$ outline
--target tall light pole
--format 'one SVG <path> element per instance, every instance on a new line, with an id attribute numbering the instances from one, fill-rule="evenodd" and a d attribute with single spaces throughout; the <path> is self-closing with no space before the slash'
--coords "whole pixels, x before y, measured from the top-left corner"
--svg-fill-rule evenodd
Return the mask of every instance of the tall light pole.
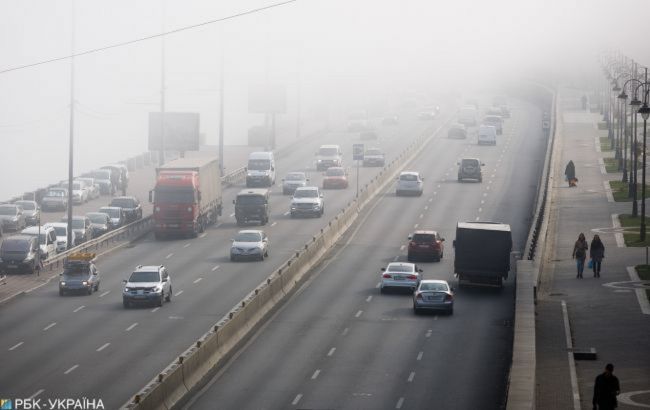
<path id="1" fill-rule="evenodd" d="M 225 94 L 224 85 L 224 54 L 225 50 L 222 50 L 221 61 L 220 76 L 220 80 L 219 111 L 219 161 L 221 173 L 222 177 L 225 173 L 224 168 L 224 92 Z"/>
<path id="2" fill-rule="evenodd" d="M 75 1 L 72 0 L 71 5 L 71 46 L 70 85 L 70 101 L 69 124 L 69 154 L 68 187 L 67 220 L 67 250 L 74 246 L 72 242 L 72 218 L 73 196 L 73 173 L 74 137 L 74 92 L 75 62 L 74 58 L 75 42 Z"/>
<path id="3" fill-rule="evenodd" d="M 165 35 L 161 36 L 161 72 L 160 95 L 160 131 L 161 129 L 160 139 L 159 166 L 164 164 L 165 160 L 165 95 L 166 79 L 165 72 L 166 74 L 165 59 Z M 162 16 L 161 21 L 162 29 L 162 33 L 165 33 L 166 4 L 166 0 L 162 0 Z"/>
<path id="4" fill-rule="evenodd" d="M 637 127 L 637 118 L 638 110 L 642 103 L 637 96 L 638 87 L 634 91 L 634 96 L 630 103 L 632 107 L 632 116 L 633 138 L 633 179 L 632 183 L 633 187 L 632 192 L 633 192 L 632 215 L 637 218 L 638 214 L 638 196 L 637 192 L 638 188 L 638 150 Z"/>
<path id="5" fill-rule="evenodd" d="M 638 111 L 641 115 L 644 121 L 643 136 L 642 166 L 642 168 L 641 214 L 640 237 L 641 242 L 644 242 L 646 237 L 645 205 L 646 187 L 646 148 L 647 126 L 647 121 L 650 115 L 650 107 L 648 107 L 648 93 L 650 92 L 647 73 L 647 67 L 645 70 L 645 81 L 642 83 L 644 96 L 642 106 Z"/>

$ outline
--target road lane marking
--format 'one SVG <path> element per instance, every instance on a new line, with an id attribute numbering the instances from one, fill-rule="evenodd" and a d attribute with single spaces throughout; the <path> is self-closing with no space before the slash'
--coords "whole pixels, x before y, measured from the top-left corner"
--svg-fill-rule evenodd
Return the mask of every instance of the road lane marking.
<path id="1" fill-rule="evenodd" d="M 186 243 L 183 247 L 183 248 L 187 248 L 192 245 L 191 244 L 191 243 Z"/>
<path id="2" fill-rule="evenodd" d="M 480 213 L 482 212 L 482 208 L 481 206 L 478 210 L 479 214 Z"/>
<path id="3" fill-rule="evenodd" d="M 422 219 L 424 215 L 422 213 L 421 215 L 420 213 L 419 218 Z"/>
<path id="4" fill-rule="evenodd" d="M 206 237 L 207 233 L 204 233 L 200 235 L 199 238 L 203 238 Z"/>
<path id="5" fill-rule="evenodd" d="M 33 394 L 33 395 L 28 398 L 29 399 L 33 399 L 40 395 L 41 394 L 46 390 L 43 389 L 39 389 L 38 391 Z"/>
<path id="6" fill-rule="evenodd" d="M 425 212 L 427 210 L 428 210 L 428 205 L 424 207 Z"/>
<path id="7" fill-rule="evenodd" d="M 375 287 L 378 288 L 381 286 L 381 282 L 377 283 Z"/>
<path id="8" fill-rule="evenodd" d="M 127 327 L 125 331 L 128 331 L 126 332 L 130 331 L 138 325 L 137 321 L 136 323 L 134 323 L 128 327 Z"/>
<path id="9" fill-rule="evenodd" d="M 12 351 L 16 349 L 25 343 L 21 341 L 7 350 Z"/>
<path id="10" fill-rule="evenodd" d="M 273 222 L 270 226 L 272 227 L 277 225 L 277 222 Z"/>
<path id="11" fill-rule="evenodd" d="M 184 292 L 185 291 L 181 290 L 179 291 L 174 295 L 177 296 L 178 296 Z"/>
<path id="12" fill-rule="evenodd" d="M 232 213 L 228 216 L 232 217 L 235 216 L 235 213 Z"/>
<path id="13" fill-rule="evenodd" d="M 371 301 L 373 296 L 371 295 L 367 297 L 366 302 L 370 302 Z"/>
<path id="14" fill-rule="evenodd" d="M 414 229 L 417 229 L 419 225 L 420 224 L 415 224 L 414 227 Z"/>
<path id="15" fill-rule="evenodd" d="M 74 310 L 73 309 L 73 313 L 75 313 L 85 308 L 85 306 L 83 305 L 79 307 Z"/>
<path id="16" fill-rule="evenodd" d="M 50 324 L 44 328 L 43 327 L 43 331 L 47 331 L 49 329 L 53 327 L 58 323 L 54 322 Z"/>
<path id="17" fill-rule="evenodd" d="M 487 195 L 487 193 L 483 193 L 483 196 L 486 197 Z"/>
<path id="18" fill-rule="evenodd" d="M 315 380 L 317 378 L 321 371 L 320 369 L 317 369 L 313 374 L 311 378 L 313 380 Z"/>
<path id="19" fill-rule="evenodd" d="M 485 204 L 485 200 L 481 200 L 481 203 L 482 205 Z"/>
<path id="20" fill-rule="evenodd" d="M 407 382 L 412 382 L 415 376 L 415 372 L 411 372 L 407 380 L 409 381 Z"/>
<path id="21" fill-rule="evenodd" d="M 215 271 L 220 268 L 220 265 L 217 265 L 215 266 L 210 270 L 214 272 Z"/>
<path id="22" fill-rule="evenodd" d="M 111 344 L 112 343 L 105 343 L 105 344 L 98 348 L 96 351 L 99 352 L 103 350 Z"/>
<path id="23" fill-rule="evenodd" d="M 288 216 L 290 213 L 290 211 L 288 211 L 283 214 L 284 216 Z"/>
<path id="24" fill-rule="evenodd" d="M 404 251 L 406 247 L 405 245 L 402 245 L 400 248 L 401 251 Z"/>
<path id="25" fill-rule="evenodd" d="M 395 256 L 393 260 L 393 261 L 397 261 L 399 259 L 399 255 L 397 256 Z"/>
<path id="26" fill-rule="evenodd" d="M 427 338 L 431 337 L 432 333 L 432 329 L 428 329 L 426 334 L 425 335 L 426 339 Z"/>
<path id="27" fill-rule="evenodd" d="M 343 336 L 347 335 L 349 331 L 349 328 L 345 328 L 342 333 Z"/>
<path id="28" fill-rule="evenodd" d="M 360 317 L 362 315 L 363 311 L 361 310 L 359 310 L 355 315 L 356 318 Z"/>
<path id="29" fill-rule="evenodd" d="M 433 200 L 432 196 L 431 198 L 429 198 L 428 202 L 432 202 Z"/>
<path id="30" fill-rule="evenodd" d="M 160 310 L 160 307 L 157 307 L 153 309 L 152 308 L 151 313 L 155 313 L 159 308 Z"/>
<path id="31" fill-rule="evenodd" d="M 331 348 L 327 355 L 329 357 L 331 357 L 334 353 L 336 350 L 336 348 L 334 347 L 332 348 Z"/>
<path id="32" fill-rule="evenodd" d="M 109 294 L 110 292 L 111 291 L 107 291 L 99 295 L 100 299 L 101 298 Z"/>
<path id="33" fill-rule="evenodd" d="M 200 276 L 198 279 L 197 277 L 197 279 L 192 282 L 195 283 L 195 284 L 200 282 L 202 279 Z"/>
<path id="34" fill-rule="evenodd" d="M 404 402 L 404 398 L 402 396 L 398 401 L 395 408 L 398 409 L 400 409 L 402 406 Z"/>
<path id="35" fill-rule="evenodd" d="M 302 394 L 298 394 L 295 398 L 292 403 L 293 406 L 294 404 L 294 406 L 298 404 L 298 403 L 301 399 L 302 398 Z"/>
<path id="36" fill-rule="evenodd" d="M 73 371 L 80 366 L 77 364 L 76 364 L 64 372 L 65 376 L 66 375 Z"/>
<path id="37" fill-rule="evenodd" d="M 171 258 L 171 257 L 175 254 L 171 253 L 169 254 L 164 258 L 167 259 Z"/>
<path id="38" fill-rule="evenodd" d="M 418 355 L 416 359 L 417 361 L 421 361 L 421 360 L 423 356 L 423 351 L 420 351 L 418 354 Z"/>

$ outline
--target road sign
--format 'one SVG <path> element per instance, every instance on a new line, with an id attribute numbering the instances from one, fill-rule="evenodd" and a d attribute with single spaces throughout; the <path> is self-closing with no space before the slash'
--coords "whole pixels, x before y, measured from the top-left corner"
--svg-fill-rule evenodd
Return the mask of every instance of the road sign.
<path id="1" fill-rule="evenodd" d="M 359 161 L 363 160 L 364 156 L 364 144 L 353 144 L 353 160 L 357 160 Z"/>

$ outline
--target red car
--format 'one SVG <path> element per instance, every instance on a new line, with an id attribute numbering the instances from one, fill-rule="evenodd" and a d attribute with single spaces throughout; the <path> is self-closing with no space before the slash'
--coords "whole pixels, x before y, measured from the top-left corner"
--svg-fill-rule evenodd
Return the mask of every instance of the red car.
<path id="1" fill-rule="evenodd" d="M 444 240 L 436 231 L 430 230 L 418 230 L 409 236 L 408 253 L 407 257 L 408 261 L 412 261 L 418 258 L 429 259 L 440 261 L 444 253 Z"/>
<path id="2" fill-rule="evenodd" d="M 324 174 L 323 185 L 323 189 L 333 188 L 337 188 L 341 189 L 348 188 L 348 181 L 347 174 L 344 168 L 340 167 L 329 167 Z"/>

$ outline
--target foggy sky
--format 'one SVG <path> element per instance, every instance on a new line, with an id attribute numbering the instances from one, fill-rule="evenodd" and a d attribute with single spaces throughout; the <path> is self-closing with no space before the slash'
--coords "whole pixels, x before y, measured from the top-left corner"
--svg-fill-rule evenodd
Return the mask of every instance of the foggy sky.
<path id="1" fill-rule="evenodd" d="M 305 121 L 325 110 L 351 110 L 377 98 L 391 105 L 391 96 L 422 90 L 440 92 L 483 85 L 518 76 L 551 75 L 569 82 L 595 78 L 597 55 L 605 50 L 618 50 L 643 64 L 650 64 L 650 50 L 646 44 L 650 2 L 639 0 L 616 1 L 468 0 L 443 1 L 303 0 L 282 7 L 166 37 L 166 110 L 200 112 L 201 128 L 210 144 L 217 144 L 220 62 L 223 55 L 226 93 L 225 144 L 245 144 L 248 127 L 262 123 L 262 116 L 247 113 L 248 86 L 268 81 L 287 85 L 289 110 L 279 121 L 295 119 L 295 97 L 299 83 Z M 152 40 L 75 59 L 75 174 L 144 152 L 147 148 L 147 112 L 158 111 L 160 97 L 161 39 Z M 68 60 L 0 74 L 0 200 L 66 178 L 69 130 L 70 64 Z M 75 51 L 83 51 L 138 38 L 186 26 L 273 3 L 269 0 L 182 0 L 75 0 Z M 0 70 L 71 54 L 72 0 L 0 0 Z"/>

